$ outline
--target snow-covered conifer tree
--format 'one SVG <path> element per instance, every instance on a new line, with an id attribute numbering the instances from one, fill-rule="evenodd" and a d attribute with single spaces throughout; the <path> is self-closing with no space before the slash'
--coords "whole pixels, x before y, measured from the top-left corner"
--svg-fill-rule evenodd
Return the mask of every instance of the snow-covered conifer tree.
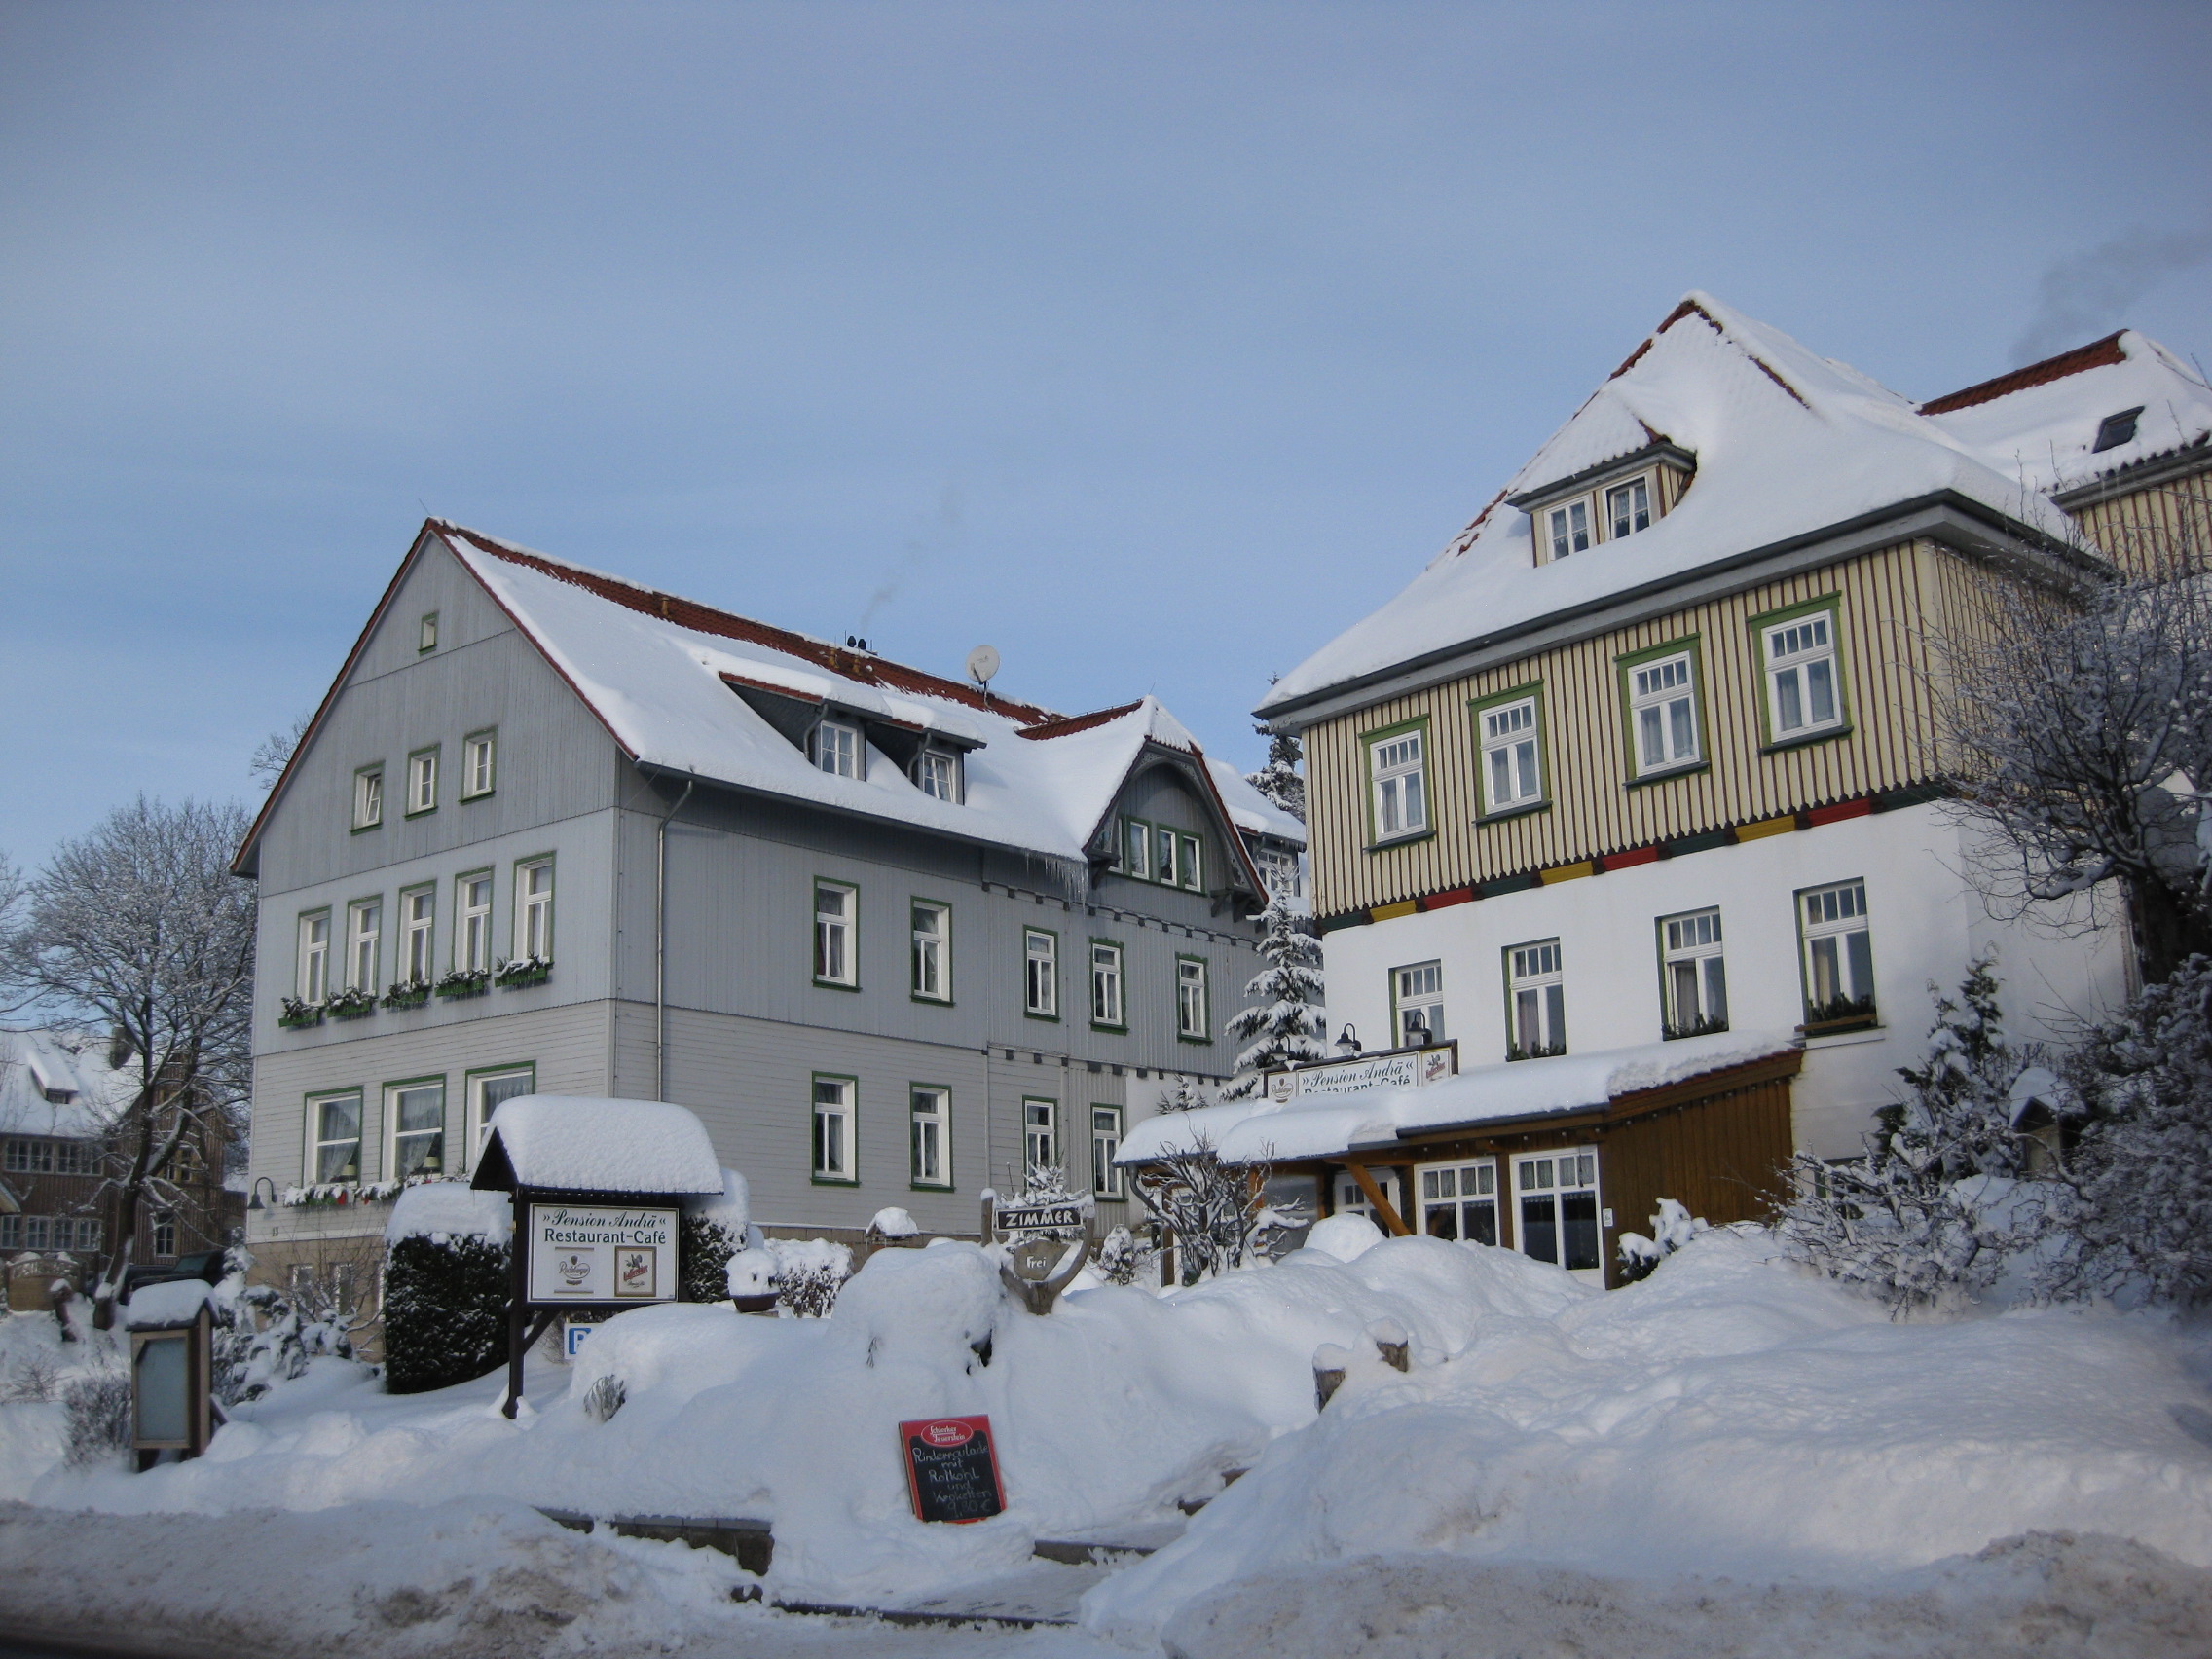
<path id="1" fill-rule="evenodd" d="M 1264 724 L 1255 729 L 1271 738 L 1267 762 L 1261 770 L 1246 775 L 1247 781 L 1268 800 L 1302 823 L 1306 821 L 1306 786 L 1297 769 L 1302 759 L 1302 741 L 1296 734 L 1273 732 Z"/>
<path id="2" fill-rule="evenodd" d="M 1911 1090 L 1905 1100 L 1882 1110 L 1862 1160 L 1833 1165 L 1802 1152 L 1791 1162 L 1801 1192 L 1781 1217 L 1780 1234 L 1794 1251 L 1831 1276 L 1869 1289 L 1897 1312 L 1960 1292 L 1971 1295 L 1992 1284 L 2009 1255 L 2027 1244 L 2033 1229 L 2012 1207 L 1994 1203 L 1979 1176 L 2015 1177 L 2024 1171 L 2024 1142 L 2012 1126 L 2010 1089 L 2029 1060 L 2004 1034 L 1991 958 L 1972 962 L 1957 1001 L 1938 993 L 1927 1062 L 1899 1073 Z"/>
<path id="3" fill-rule="evenodd" d="M 1224 1100 L 1247 1098 L 1258 1092 L 1264 1071 L 1323 1060 L 1328 1056 L 1321 1040 L 1326 1034 L 1320 947 L 1306 919 L 1291 908 L 1287 894 L 1273 893 L 1263 919 L 1267 929 L 1260 947 L 1266 966 L 1244 988 L 1256 1001 L 1229 1019 L 1226 1034 L 1248 1045 L 1236 1056 L 1235 1078 L 1221 1092 Z"/>
<path id="4" fill-rule="evenodd" d="M 1207 1094 L 1203 1087 L 1187 1075 L 1178 1075 L 1171 1083 L 1162 1088 L 1156 1102 L 1156 1110 L 1164 1113 L 1178 1113 L 1199 1109 L 1215 1103 Z"/>

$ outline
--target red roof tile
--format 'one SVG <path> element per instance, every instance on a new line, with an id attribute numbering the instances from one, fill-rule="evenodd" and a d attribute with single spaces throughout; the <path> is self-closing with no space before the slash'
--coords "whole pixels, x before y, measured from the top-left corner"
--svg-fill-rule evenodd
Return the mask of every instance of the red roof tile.
<path id="1" fill-rule="evenodd" d="M 2117 365 L 2126 360 L 2119 344 L 2121 330 L 2107 337 L 1924 403 L 1919 410 L 1924 415 L 1941 414 L 1973 406 L 2099 366 Z"/>

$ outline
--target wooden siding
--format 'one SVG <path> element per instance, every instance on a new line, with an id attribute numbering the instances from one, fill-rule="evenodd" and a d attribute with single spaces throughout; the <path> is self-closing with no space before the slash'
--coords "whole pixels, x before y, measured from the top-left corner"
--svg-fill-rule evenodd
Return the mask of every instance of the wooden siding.
<path id="1" fill-rule="evenodd" d="M 1936 772 L 1935 726 L 1930 715 L 1927 628 L 1941 612 L 1945 583 L 1966 573 L 1961 560 L 1928 542 L 1905 542 L 1513 662 L 1321 723 L 1306 733 L 1317 912 L 1327 916 L 1580 861 L 1924 782 Z M 1841 649 L 1852 732 L 1844 737 L 1762 754 L 1761 671 L 1751 617 L 1831 594 L 1839 595 Z M 1694 635 L 1701 641 L 1707 771 L 1631 788 L 1616 656 Z M 1488 824 L 1477 823 L 1479 744 L 1469 701 L 1541 681 L 1550 807 Z M 1420 718 L 1428 719 L 1431 836 L 1369 852 L 1365 733 Z"/>
<path id="2" fill-rule="evenodd" d="M 2085 504 L 2074 515 L 2087 538 L 2123 569 L 2135 573 L 2160 573 L 2175 570 L 2203 571 L 2212 561 L 2212 469 Z"/>

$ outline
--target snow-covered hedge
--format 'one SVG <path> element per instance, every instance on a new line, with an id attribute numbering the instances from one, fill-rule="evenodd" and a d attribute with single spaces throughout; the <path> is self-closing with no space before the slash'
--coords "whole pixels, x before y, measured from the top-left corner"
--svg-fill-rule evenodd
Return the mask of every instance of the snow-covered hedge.
<path id="1" fill-rule="evenodd" d="M 497 1367 L 505 1357 L 505 1325 L 510 1289 L 511 1208 L 506 1198 L 447 1182 L 409 1188 L 399 1196 L 387 1228 L 387 1261 L 383 1308 L 387 1388 L 392 1394 L 424 1391 L 468 1381 Z"/>
<path id="2" fill-rule="evenodd" d="M 722 1194 L 685 1199 L 680 1219 L 679 1247 L 681 1299 L 695 1302 L 726 1301 L 732 1294 L 727 1270 L 732 1257 L 747 1249 L 751 1235 L 749 1188 L 743 1173 L 724 1167 Z"/>

